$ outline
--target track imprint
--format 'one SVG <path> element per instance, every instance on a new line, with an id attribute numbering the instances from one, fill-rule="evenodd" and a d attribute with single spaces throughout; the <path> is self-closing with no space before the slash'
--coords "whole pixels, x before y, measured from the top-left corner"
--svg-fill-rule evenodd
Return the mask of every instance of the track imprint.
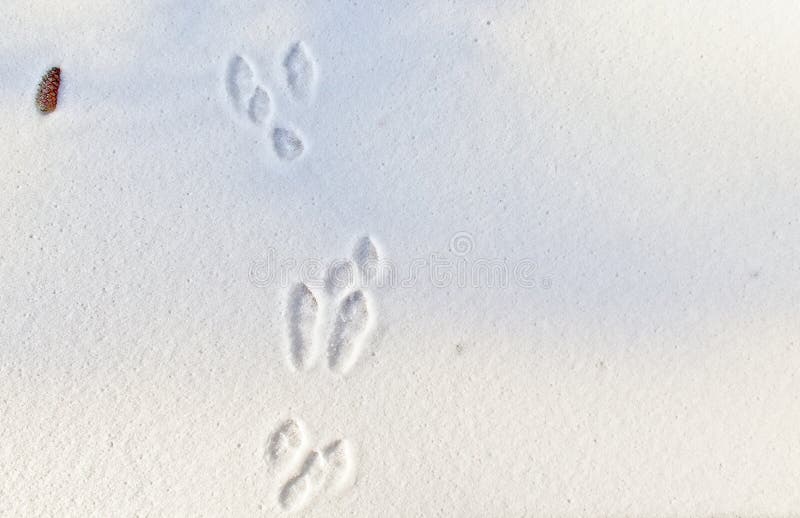
<path id="1" fill-rule="evenodd" d="M 257 86 L 250 100 L 248 107 L 248 116 L 252 122 L 258 125 L 262 125 L 267 119 L 270 113 L 270 97 L 268 92 L 260 86 Z"/>
<path id="2" fill-rule="evenodd" d="M 232 103 L 236 109 L 241 111 L 245 108 L 247 101 L 252 94 L 255 87 L 255 81 L 253 69 L 247 60 L 238 55 L 234 55 L 229 62 L 226 77 L 226 86 L 227 92 Z"/>
<path id="3" fill-rule="evenodd" d="M 350 443 L 345 439 L 331 442 L 323 451 L 323 455 L 327 468 L 326 487 L 337 493 L 345 489 L 354 483 L 355 468 L 355 460 L 353 449 Z"/>
<path id="4" fill-rule="evenodd" d="M 275 113 L 277 118 L 282 119 L 280 108 L 286 103 L 275 103 L 275 94 L 308 105 L 314 99 L 318 81 L 316 61 L 307 45 L 301 41 L 296 41 L 290 45 L 281 62 L 280 70 L 272 77 L 282 77 L 285 82 L 278 90 L 272 89 L 259 80 L 260 75 L 250 60 L 238 54 L 233 55 L 228 62 L 224 80 L 226 92 L 230 102 L 237 114 L 244 117 L 257 127 L 266 126 Z M 284 121 L 276 121 L 268 131 L 267 138 L 270 147 L 275 156 L 283 162 L 292 162 L 302 157 L 308 149 L 308 144 L 301 131 L 295 129 Z"/>
<path id="5" fill-rule="evenodd" d="M 364 282 L 373 282 L 378 274 L 380 256 L 376 246 L 368 236 L 363 236 L 356 244 L 353 254 L 353 259 L 361 275 Z"/>
<path id="6" fill-rule="evenodd" d="M 287 85 L 292 95 L 296 100 L 307 101 L 312 97 L 316 81 L 316 66 L 308 50 L 303 42 L 298 41 L 291 46 L 287 53 L 283 63 L 285 69 Z"/>
<path id="7" fill-rule="evenodd" d="M 268 120 L 271 110 L 271 97 L 266 87 L 257 83 L 254 69 L 247 59 L 239 55 L 234 55 L 228 65 L 225 82 L 228 97 L 235 110 L 239 113 L 246 113 L 249 120 L 257 126 L 261 126 Z"/>
<path id="8" fill-rule="evenodd" d="M 310 289 L 304 283 L 298 283 L 292 290 L 289 296 L 287 312 L 288 318 L 288 330 L 290 354 L 290 362 L 294 368 L 301 371 L 309 369 L 316 360 L 315 339 L 314 339 L 318 310 L 318 303 Z"/>
<path id="9" fill-rule="evenodd" d="M 347 439 L 338 439 L 331 442 L 323 448 L 312 449 L 308 451 L 306 435 L 302 424 L 294 419 L 289 419 L 279 425 L 269 438 L 264 456 L 270 472 L 279 477 L 279 488 L 277 492 L 277 503 L 283 511 L 294 512 L 305 507 L 320 495 L 325 494 L 332 496 L 340 493 L 353 485 L 355 477 L 356 463 L 353 448 Z"/>
<path id="10" fill-rule="evenodd" d="M 276 127 L 273 131 L 272 138 L 274 150 L 276 154 L 281 160 L 290 161 L 297 159 L 303 154 L 305 147 L 303 141 L 298 134 L 291 129 Z"/>
<path id="11" fill-rule="evenodd" d="M 330 303 L 318 304 L 319 299 L 305 283 L 297 283 L 288 295 L 286 319 L 288 364 L 296 371 L 307 371 L 314 366 L 322 347 L 318 339 L 323 338 L 325 342 L 324 348 L 327 352 L 327 366 L 333 373 L 342 375 L 348 373 L 357 362 L 362 353 L 375 321 L 375 314 L 368 286 L 379 276 L 380 258 L 378 249 L 370 238 L 366 236 L 358 240 L 350 260 L 334 260 L 327 271 L 324 281 L 324 299 L 331 298 Z"/>
<path id="12" fill-rule="evenodd" d="M 307 435 L 302 424 L 298 421 L 293 419 L 288 419 L 282 423 L 269 437 L 265 454 L 265 459 L 269 467 L 271 472 L 278 474 L 283 472 L 299 461 L 307 442 Z"/>
<path id="13" fill-rule="evenodd" d="M 370 315 L 366 298 L 360 289 L 344 297 L 337 310 L 334 327 L 328 345 L 328 365 L 331 370 L 338 373 L 345 373 L 352 367 L 360 354 L 367 329 L 370 322 Z"/>

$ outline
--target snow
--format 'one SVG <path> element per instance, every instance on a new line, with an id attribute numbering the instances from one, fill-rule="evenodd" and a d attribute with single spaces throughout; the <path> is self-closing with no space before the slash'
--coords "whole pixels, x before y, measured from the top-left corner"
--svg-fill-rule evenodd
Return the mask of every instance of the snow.
<path id="1" fill-rule="evenodd" d="M 800 351 L 800 185 L 800 85 L 797 2 L 499 2 L 174 2 L 8 0 L 0 49 L 0 410 L 0 516 L 628 516 L 785 515 L 800 512 Z M 62 68 L 57 111 L 39 114 L 34 99 L 41 76 L 53 65 Z"/>

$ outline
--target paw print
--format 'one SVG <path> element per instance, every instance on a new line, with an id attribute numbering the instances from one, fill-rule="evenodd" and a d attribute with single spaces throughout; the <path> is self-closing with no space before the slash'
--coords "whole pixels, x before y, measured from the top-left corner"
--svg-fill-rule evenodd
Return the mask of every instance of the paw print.
<path id="1" fill-rule="evenodd" d="M 225 78 L 226 92 L 235 112 L 257 127 L 270 126 L 267 133 L 274 155 L 284 162 L 292 162 L 303 156 L 307 148 L 307 140 L 302 132 L 289 123 L 280 121 L 270 122 L 276 107 L 274 101 L 276 89 L 267 86 L 267 81 L 259 75 L 251 61 L 240 55 L 234 55 L 229 61 Z M 312 102 L 315 94 L 317 79 L 317 66 L 307 46 L 302 42 L 295 42 L 286 52 L 279 75 L 284 78 L 286 94 L 296 102 L 307 105 Z"/>
<path id="2" fill-rule="evenodd" d="M 264 457 L 270 473 L 282 480 L 277 491 L 277 503 L 285 511 L 296 511 L 305 507 L 317 497 L 324 494 L 333 496 L 342 492 L 354 483 L 356 462 L 352 445 L 347 439 L 337 439 L 320 448 L 310 448 L 307 432 L 303 423 L 296 419 L 287 419 L 269 436 Z"/>
<path id="3" fill-rule="evenodd" d="M 246 114 L 247 118 L 255 125 L 260 126 L 266 122 L 271 112 L 271 97 L 267 88 L 258 82 L 253 67 L 248 60 L 236 54 L 229 63 L 227 72 L 226 89 L 230 100 L 237 113 Z"/>
<path id="4" fill-rule="evenodd" d="M 366 288 L 378 275 L 380 257 L 378 249 L 370 238 L 365 236 L 357 242 L 351 259 L 333 261 L 327 271 L 324 281 L 324 292 L 318 297 L 307 284 L 301 282 L 296 284 L 289 293 L 286 313 L 289 363 L 294 370 L 303 371 L 311 369 L 317 363 L 322 349 L 326 350 L 328 367 L 333 373 L 346 374 L 358 360 L 374 322 L 373 304 Z M 331 304 L 320 304 L 323 295 Z"/>

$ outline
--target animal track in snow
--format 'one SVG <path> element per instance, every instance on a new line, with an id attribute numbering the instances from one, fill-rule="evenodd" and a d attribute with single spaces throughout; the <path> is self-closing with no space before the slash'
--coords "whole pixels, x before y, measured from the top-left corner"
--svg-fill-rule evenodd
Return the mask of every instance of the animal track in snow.
<path id="1" fill-rule="evenodd" d="M 246 59 L 239 55 L 234 55 L 229 62 L 225 81 L 227 93 L 232 104 L 237 112 L 246 112 L 250 121 L 260 126 L 268 119 L 271 109 L 271 99 L 266 87 L 257 84 L 253 66 Z"/>
<path id="2" fill-rule="evenodd" d="M 316 363 L 319 352 L 324 348 L 327 352 L 327 366 L 335 374 L 345 374 L 350 371 L 360 357 L 375 318 L 372 301 L 368 293 L 366 284 L 377 277 L 380 258 L 378 249 L 369 237 L 363 237 L 357 243 L 351 260 L 334 260 L 327 271 L 324 283 L 324 296 L 333 300 L 321 306 L 317 297 L 305 283 L 297 283 L 289 294 L 287 306 L 287 335 L 289 364 L 297 371 L 309 370 Z M 320 337 L 325 339 L 324 347 L 318 343 Z"/>
<path id="3" fill-rule="evenodd" d="M 345 489 L 354 482 L 355 468 L 355 461 L 353 449 L 350 443 L 345 438 L 331 443 L 323 450 L 323 458 L 326 464 L 327 470 L 325 483 L 327 488 L 337 493 Z"/>
<path id="4" fill-rule="evenodd" d="M 316 359 L 316 340 L 314 339 L 318 309 L 317 300 L 306 284 L 297 283 L 289 295 L 287 315 L 289 346 L 289 356 L 291 365 L 298 370 L 306 370 L 312 366 Z"/>
<path id="5" fill-rule="evenodd" d="M 328 364 L 331 370 L 338 373 L 347 372 L 355 362 L 360 354 L 366 332 L 370 323 L 370 314 L 366 297 L 362 291 L 358 290 L 346 296 L 340 303 L 336 313 L 334 327 L 328 345 Z"/>
<path id="6" fill-rule="evenodd" d="M 281 489 L 278 498 L 279 505 L 286 511 L 296 511 L 306 506 L 315 498 L 323 493 L 334 495 L 339 493 L 352 484 L 355 472 L 355 462 L 351 446 L 348 441 L 343 439 L 334 441 L 322 450 L 312 450 L 304 460 L 298 472 L 285 483 Z"/>
<path id="7" fill-rule="evenodd" d="M 257 86 L 249 102 L 248 111 L 248 116 L 253 123 L 260 125 L 268 118 L 270 111 L 270 98 L 269 93 L 260 86 Z"/>
<path id="8" fill-rule="evenodd" d="M 242 109 L 245 105 L 245 101 L 251 94 L 255 86 L 254 81 L 254 74 L 249 62 L 239 55 L 235 55 L 231 59 L 228 65 L 226 80 L 226 88 L 231 101 L 237 109 Z"/>
<path id="9" fill-rule="evenodd" d="M 353 449 L 349 441 L 345 439 L 334 440 L 323 448 L 318 448 L 308 451 L 307 435 L 301 422 L 295 419 L 288 419 L 280 424 L 270 436 L 268 440 L 264 457 L 270 472 L 284 482 L 279 482 L 280 488 L 277 492 L 277 503 L 284 511 L 296 511 L 306 506 L 316 497 L 322 494 L 335 495 L 351 486 L 354 481 L 356 463 Z"/>
<path id="10" fill-rule="evenodd" d="M 229 99 L 236 112 L 243 115 L 253 124 L 260 127 L 266 124 L 279 105 L 275 105 L 273 90 L 259 82 L 257 70 L 249 60 L 236 53 L 230 58 L 225 75 L 225 88 Z M 307 45 L 300 40 L 290 45 L 281 63 L 281 69 L 278 74 L 284 76 L 286 88 L 282 88 L 276 93 L 282 93 L 290 99 L 308 104 L 315 95 L 317 80 L 317 65 Z M 283 162 L 292 162 L 303 156 L 308 146 L 306 139 L 301 132 L 283 121 L 272 126 L 268 133 L 267 138 L 274 154 Z"/>
<path id="11" fill-rule="evenodd" d="M 276 473 L 280 473 L 288 469 L 300 459 L 307 442 L 306 432 L 304 430 L 304 425 L 295 419 L 288 419 L 281 424 L 269 437 L 265 454 L 265 459 L 271 471 Z"/>
<path id="12" fill-rule="evenodd" d="M 303 42 L 296 42 L 289 49 L 283 62 L 286 74 L 286 79 L 289 90 L 294 98 L 301 101 L 308 101 L 313 96 L 316 80 L 316 66 L 308 50 Z"/>
<path id="13" fill-rule="evenodd" d="M 374 281 L 377 276 L 380 258 L 379 253 L 374 243 L 368 236 L 363 236 L 356 244 L 353 254 L 353 259 L 362 277 L 362 282 L 367 283 Z"/>
<path id="14" fill-rule="evenodd" d="M 312 451 L 305 460 L 299 473 L 285 483 L 281 491 L 279 497 L 279 503 L 284 510 L 291 511 L 297 510 L 307 504 L 313 496 L 323 488 L 325 479 L 325 466 L 323 456 L 317 451 Z"/>
<path id="15" fill-rule="evenodd" d="M 300 136 L 293 130 L 286 128 L 277 127 L 273 130 L 272 137 L 273 147 L 276 154 L 281 160 L 288 161 L 295 160 L 303 154 L 305 147 L 304 143 Z"/>

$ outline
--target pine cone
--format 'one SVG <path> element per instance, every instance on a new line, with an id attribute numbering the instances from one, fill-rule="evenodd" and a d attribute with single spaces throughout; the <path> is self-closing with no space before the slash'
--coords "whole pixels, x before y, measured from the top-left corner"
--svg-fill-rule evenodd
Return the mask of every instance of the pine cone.
<path id="1" fill-rule="evenodd" d="M 54 66 L 43 76 L 39 84 L 36 99 L 36 104 L 39 110 L 44 113 L 50 113 L 56 109 L 58 92 L 60 84 L 60 68 Z"/>

